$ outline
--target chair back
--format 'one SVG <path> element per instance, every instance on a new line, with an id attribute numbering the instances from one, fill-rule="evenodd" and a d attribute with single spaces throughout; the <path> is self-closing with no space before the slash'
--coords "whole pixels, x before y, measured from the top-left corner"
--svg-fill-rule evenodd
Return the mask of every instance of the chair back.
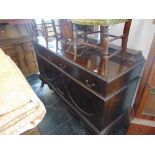
<path id="1" fill-rule="evenodd" d="M 73 25 L 71 21 L 66 19 L 60 19 L 59 21 L 60 35 L 61 37 L 65 39 L 69 39 L 73 40 Z"/>

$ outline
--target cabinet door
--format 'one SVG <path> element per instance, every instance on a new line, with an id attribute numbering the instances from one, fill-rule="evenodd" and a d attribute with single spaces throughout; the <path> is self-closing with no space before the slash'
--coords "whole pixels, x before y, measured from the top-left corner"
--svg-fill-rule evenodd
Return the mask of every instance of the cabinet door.
<path id="1" fill-rule="evenodd" d="M 35 49 L 34 51 L 33 43 L 31 42 L 27 43 L 22 44 L 22 47 L 24 54 L 27 66 L 29 75 L 33 74 L 38 72 L 38 66 L 36 58 Z"/>
<path id="2" fill-rule="evenodd" d="M 144 91 L 144 96 L 143 94 L 142 102 L 144 102 L 145 103 L 142 111 L 142 114 L 150 116 L 155 116 L 155 58 L 154 56 L 154 60 L 151 70 L 147 84 L 147 86 Z"/>
<path id="3" fill-rule="evenodd" d="M 24 75 L 27 75 L 28 74 L 28 70 L 27 69 L 25 60 L 23 52 L 20 45 L 16 45 L 12 46 L 2 47 L 2 49 L 5 53 L 6 55 L 10 56 L 10 57 L 16 64 Z"/>

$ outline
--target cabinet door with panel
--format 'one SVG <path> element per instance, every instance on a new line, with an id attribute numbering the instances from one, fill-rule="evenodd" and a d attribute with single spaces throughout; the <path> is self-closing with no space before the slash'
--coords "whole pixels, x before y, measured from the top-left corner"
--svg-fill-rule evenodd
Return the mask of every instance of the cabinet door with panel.
<path id="1" fill-rule="evenodd" d="M 155 117 L 155 55 L 153 60 L 153 62 L 149 76 L 148 80 L 146 84 L 146 87 L 145 87 L 143 96 L 141 101 L 141 105 L 138 111 L 138 114 L 142 113 L 141 114 L 143 115 Z"/>
<path id="2" fill-rule="evenodd" d="M 128 130 L 128 134 L 133 135 L 133 134 L 152 135 L 152 134 L 155 135 L 155 33 L 154 36 L 149 53 L 144 69 L 142 78 L 138 92 L 136 97 L 136 101 L 134 106 L 135 116 L 131 119 L 131 123 Z"/>
<path id="3" fill-rule="evenodd" d="M 39 72 L 38 71 L 38 66 L 36 58 L 35 49 L 34 51 L 33 43 L 31 42 L 26 43 L 22 44 L 22 48 L 24 53 L 25 60 L 26 62 L 29 75 L 32 74 Z"/>
<path id="4" fill-rule="evenodd" d="M 28 20 L 20 19 L 18 20 L 0 20 L 1 27 L 0 28 L 0 47 L 6 54 L 10 56 L 13 61 L 14 61 L 25 76 L 26 76 L 37 73 L 38 71 L 38 67 L 34 49 L 32 41 L 36 40 L 36 35 L 34 29 L 35 25 L 34 20 L 30 19 Z"/>
<path id="5" fill-rule="evenodd" d="M 27 76 L 28 72 L 25 61 L 24 55 L 22 49 L 20 45 L 12 45 L 14 46 L 10 46 L 2 47 L 3 52 L 4 51 L 6 55 L 10 56 L 10 57 L 16 64 L 25 76 L 26 74 Z"/>

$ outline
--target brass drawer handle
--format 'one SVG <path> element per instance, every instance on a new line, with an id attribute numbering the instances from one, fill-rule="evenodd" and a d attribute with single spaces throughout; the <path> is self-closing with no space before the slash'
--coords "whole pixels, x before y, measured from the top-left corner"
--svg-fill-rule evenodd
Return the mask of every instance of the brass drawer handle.
<path id="1" fill-rule="evenodd" d="M 66 69 L 66 66 L 62 64 L 59 64 L 59 65 L 62 69 Z"/>
<path id="2" fill-rule="evenodd" d="M 50 54 L 47 58 L 49 58 L 47 59 L 53 61 L 54 60 L 52 56 L 51 58 Z"/>
<path id="3" fill-rule="evenodd" d="M 89 85 L 89 81 L 87 80 L 85 81 L 87 86 L 90 88 L 95 87 L 95 84 L 94 83 L 90 84 Z"/>
<path id="4" fill-rule="evenodd" d="M 63 68 L 62 67 L 62 64 L 60 62 L 59 67 Z"/>

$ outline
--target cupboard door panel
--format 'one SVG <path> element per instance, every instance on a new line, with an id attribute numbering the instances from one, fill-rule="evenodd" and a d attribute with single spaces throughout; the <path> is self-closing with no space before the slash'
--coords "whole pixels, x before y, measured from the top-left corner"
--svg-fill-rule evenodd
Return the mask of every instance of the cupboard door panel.
<path id="1" fill-rule="evenodd" d="M 36 58 L 35 49 L 34 51 L 33 43 L 31 42 L 23 44 L 22 43 L 22 47 L 24 54 L 27 66 L 29 74 L 33 74 L 38 72 L 38 66 Z"/>
<path id="2" fill-rule="evenodd" d="M 147 83 L 148 87 L 145 89 L 144 94 L 143 100 L 145 104 L 144 103 L 144 107 L 142 113 L 142 114 L 150 116 L 155 116 L 155 62 L 154 60 L 154 63 L 153 63 L 149 77 L 148 84 Z M 153 59 L 155 60 L 155 58 Z"/>
<path id="3" fill-rule="evenodd" d="M 23 52 L 20 45 L 16 45 L 12 46 L 2 47 L 2 49 L 5 53 L 6 54 L 9 56 L 10 56 L 10 57 L 16 64 L 24 75 L 27 75 L 28 73 L 28 72 L 24 56 Z"/>

